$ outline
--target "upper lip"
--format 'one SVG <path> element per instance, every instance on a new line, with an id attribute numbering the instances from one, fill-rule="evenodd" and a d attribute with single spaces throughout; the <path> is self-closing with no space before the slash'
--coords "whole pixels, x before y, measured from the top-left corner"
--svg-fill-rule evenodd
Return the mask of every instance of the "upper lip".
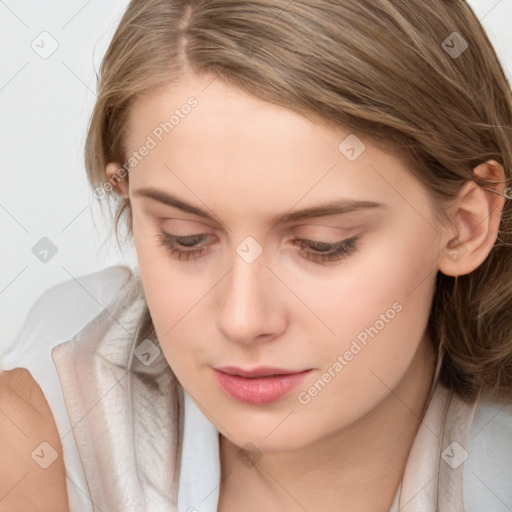
<path id="1" fill-rule="evenodd" d="M 217 370 L 227 374 L 240 376 L 245 377 L 258 377 L 265 376 L 291 374 L 300 373 L 310 369 L 293 370 L 271 367 L 262 366 L 249 370 L 245 370 L 241 368 L 233 366 L 222 366 L 220 367 L 213 367 Z"/>

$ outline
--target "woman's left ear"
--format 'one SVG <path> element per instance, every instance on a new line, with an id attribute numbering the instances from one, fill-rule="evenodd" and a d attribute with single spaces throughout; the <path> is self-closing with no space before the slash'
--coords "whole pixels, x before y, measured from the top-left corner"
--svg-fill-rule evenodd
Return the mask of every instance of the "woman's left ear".
<path id="1" fill-rule="evenodd" d="M 442 233 L 441 250 L 438 261 L 438 268 L 444 274 L 450 276 L 456 276 L 468 274 L 478 267 L 487 257 L 497 239 L 502 210 L 505 203 L 505 179 L 503 166 L 494 160 L 489 160 L 473 169 L 476 181 L 481 178 L 493 181 L 498 181 L 502 183 L 491 183 L 486 187 L 495 191 L 486 190 L 473 181 L 468 181 L 462 188 L 454 205 L 447 211 L 451 225 L 445 227 Z"/>

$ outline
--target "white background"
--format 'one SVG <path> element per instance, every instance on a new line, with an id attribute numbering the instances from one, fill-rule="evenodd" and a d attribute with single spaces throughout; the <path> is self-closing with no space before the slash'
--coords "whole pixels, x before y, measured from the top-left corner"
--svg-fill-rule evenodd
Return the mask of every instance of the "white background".
<path id="1" fill-rule="evenodd" d="M 113 239 L 99 252 L 108 233 L 93 195 L 88 186 L 83 161 L 83 148 L 87 126 L 95 98 L 96 72 L 122 13 L 128 4 L 128 0 L 0 0 L 0 149 L 0 230 L 1 236 L 0 265 L 0 354 L 14 341 L 32 304 L 48 287 L 120 263 L 136 265 L 135 251 L 120 254 Z M 470 0 L 470 4 L 484 25 L 510 78 L 512 71 L 512 0 Z M 41 32 L 48 32 L 58 45 L 56 51 L 45 60 L 32 49 L 33 41 L 39 42 Z M 57 248 L 56 255 L 45 264 L 35 257 L 31 249 L 43 237 L 49 238 Z M 51 44 L 51 39 L 46 39 L 45 47 Z"/>

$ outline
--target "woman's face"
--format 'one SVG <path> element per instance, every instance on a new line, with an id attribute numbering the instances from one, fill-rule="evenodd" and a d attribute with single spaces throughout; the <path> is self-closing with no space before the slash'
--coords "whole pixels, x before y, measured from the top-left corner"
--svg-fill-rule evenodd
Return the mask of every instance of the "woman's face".
<path id="1" fill-rule="evenodd" d="M 164 355 L 181 384 L 218 430 L 240 446 L 250 441 L 261 451 L 296 449 L 353 424 L 377 406 L 402 380 L 422 343 L 432 301 L 441 236 L 425 191 L 398 160 L 341 128 L 334 133 L 289 110 L 252 98 L 217 79 L 194 77 L 139 99 L 131 109 L 127 142 L 130 155 L 129 190 L 136 250 L 145 294 Z M 235 366 L 245 369 L 267 366 L 296 371 L 311 369 L 293 389 L 272 401 L 265 391 L 280 385 L 263 385 L 236 399 L 218 383 L 216 367 Z M 180 208 L 144 195 L 149 189 L 188 206 Z M 336 202 L 339 207 L 317 216 L 318 210 Z"/>

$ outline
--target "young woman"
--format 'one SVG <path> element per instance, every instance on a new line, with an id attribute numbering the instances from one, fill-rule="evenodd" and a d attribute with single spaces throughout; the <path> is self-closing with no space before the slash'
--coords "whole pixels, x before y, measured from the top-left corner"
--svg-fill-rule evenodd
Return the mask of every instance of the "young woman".
<path id="1" fill-rule="evenodd" d="M 512 93 L 500 63 L 479 21 L 465 1 L 329 0 L 284 2 L 267 0 L 253 2 L 132 0 L 102 62 L 97 98 L 86 142 L 86 168 L 96 200 L 115 207 L 114 228 L 124 215 L 128 238 L 135 243 L 139 268 L 114 267 L 84 278 L 80 290 L 72 281 L 59 286 L 33 310 L 16 348 L 2 360 L 2 403 L 10 407 L 9 422 L 31 428 L 25 448 L 2 459 L 2 477 L 26 474 L 47 491 L 43 499 L 20 491 L 2 498 L 12 509 L 28 499 L 42 510 L 191 511 L 450 511 L 510 510 L 512 506 L 512 232 Z M 75 326 L 37 338 L 40 325 L 64 313 L 42 308 L 65 296 Z M 40 409 L 49 441 L 38 437 L 37 420 L 16 402 Z M 52 461 L 53 474 L 34 471 L 36 459 Z M 100 300 L 86 306 L 83 290 Z"/>

